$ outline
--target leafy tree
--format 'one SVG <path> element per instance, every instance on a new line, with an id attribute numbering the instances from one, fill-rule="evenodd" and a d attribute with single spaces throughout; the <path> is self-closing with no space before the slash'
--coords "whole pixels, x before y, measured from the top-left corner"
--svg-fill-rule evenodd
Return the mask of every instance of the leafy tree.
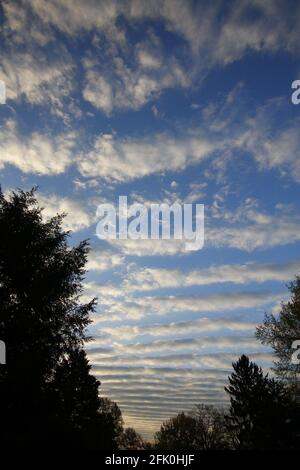
<path id="1" fill-rule="evenodd" d="M 155 436 L 155 441 L 157 449 L 168 450 L 220 450 L 230 448 L 230 437 L 226 426 L 224 417 L 221 412 L 211 406 L 203 405 L 197 405 L 190 414 L 181 413 L 163 424 L 159 432 Z"/>
<path id="2" fill-rule="evenodd" d="M 219 450 L 228 449 L 232 447 L 231 437 L 227 429 L 224 414 L 214 407 L 213 406 L 200 404 L 193 409 L 191 415 L 195 419 L 196 425 L 195 433 L 196 431 L 197 448 L 203 450 Z"/>
<path id="3" fill-rule="evenodd" d="M 81 292 L 88 247 L 87 240 L 72 248 L 68 246 L 68 233 L 62 230 L 62 216 L 56 216 L 45 223 L 35 197 L 35 190 L 28 192 L 15 192 L 7 199 L 0 190 L 0 230 L 1 234 L 0 257 L 0 338 L 6 342 L 7 364 L 0 367 L 0 442 L 3 446 L 16 447 L 59 446 L 91 443 L 91 430 L 98 433 L 98 445 L 104 442 L 105 449 L 115 445 L 115 441 L 117 408 L 98 398 L 99 383 L 90 373 L 90 367 L 83 350 L 90 313 L 95 309 L 95 299 L 83 304 L 79 299 Z M 104 431 L 107 422 L 111 428 Z M 107 416 L 112 411 L 116 416 Z"/>
<path id="4" fill-rule="evenodd" d="M 135 429 L 131 427 L 127 427 L 123 432 L 120 438 L 120 448 L 126 450 L 142 450 L 146 447 L 145 446 L 143 439 L 141 435 L 137 433 Z"/>
<path id="5" fill-rule="evenodd" d="M 157 449 L 162 450 L 197 450 L 197 445 L 195 435 L 196 422 L 194 418 L 183 412 L 163 423 L 160 430 L 155 435 L 155 445 Z"/>
<path id="6" fill-rule="evenodd" d="M 300 278 L 298 275 L 295 281 L 290 284 L 289 288 L 291 293 L 291 297 L 289 301 L 282 304 L 281 309 L 278 315 L 268 314 L 265 315 L 264 323 L 257 328 L 256 335 L 259 340 L 264 344 L 270 345 L 274 350 L 277 360 L 275 364 L 275 370 L 278 375 L 291 381 L 296 382 L 300 371 L 300 364 L 292 364 L 292 355 L 295 351 L 292 347 L 294 340 L 300 340 Z"/>
<path id="7" fill-rule="evenodd" d="M 230 396 L 231 406 L 228 418 L 228 427 L 235 436 L 237 449 L 270 449 L 291 448 L 297 445 L 298 440 L 297 421 L 297 411 L 285 386 L 280 382 L 270 378 L 254 363 L 249 361 L 248 357 L 244 355 L 233 365 L 234 371 L 229 378 L 229 386 L 224 388 Z"/>

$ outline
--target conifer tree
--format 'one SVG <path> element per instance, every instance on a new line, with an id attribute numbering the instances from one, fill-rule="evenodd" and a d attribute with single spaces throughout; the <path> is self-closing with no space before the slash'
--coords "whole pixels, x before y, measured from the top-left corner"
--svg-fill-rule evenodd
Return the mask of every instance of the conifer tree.
<path id="1" fill-rule="evenodd" d="M 0 339 L 6 343 L 6 365 L 0 366 L 0 446 L 13 447 L 60 447 L 78 445 L 105 448 L 115 447 L 116 431 L 113 427 L 117 422 L 111 417 L 110 429 L 105 428 L 109 412 L 116 411 L 103 405 L 98 393 L 99 383 L 90 373 L 90 368 L 83 347 L 86 337 L 86 329 L 90 321 L 89 316 L 95 307 L 95 298 L 87 303 L 80 302 L 86 260 L 89 247 L 87 240 L 74 247 L 68 247 L 69 234 L 62 229 L 62 216 L 57 216 L 48 221 L 44 221 L 33 190 L 29 192 L 14 192 L 7 198 L 0 190 Z"/>

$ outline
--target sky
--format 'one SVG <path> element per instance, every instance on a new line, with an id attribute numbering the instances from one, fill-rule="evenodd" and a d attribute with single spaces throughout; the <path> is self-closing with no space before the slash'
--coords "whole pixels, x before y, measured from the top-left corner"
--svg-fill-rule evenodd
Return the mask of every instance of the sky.
<path id="1" fill-rule="evenodd" d="M 281 302 L 288 298 L 288 284 L 300 270 L 300 216 L 299 212 L 300 154 L 300 107 L 292 103 L 292 82 L 300 78 L 299 54 L 300 2 L 283 0 L 194 1 L 184 0 L 7 0 L 0 5 L 0 79 L 6 84 L 6 104 L 0 104 L 0 168 L 2 189 L 7 192 L 16 188 L 29 189 L 35 185 L 39 187 L 38 197 L 45 219 L 61 212 L 67 212 L 63 227 L 71 231 L 71 245 L 89 237 L 91 246 L 84 286 L 83 300 L 98 296 L 98 304 L 90 330 L 95 340 L 86 346 L 94 372 L 101 382 L 101 393 L 118 402 L 127 426 L 132 426 L 150 439 L 162 422 L 180 411 L 189 411 L 197 402 L 224 406 L 227 402 L 224 386 L 231 371 L 231 363 L 245 352 L 268 372 L 272 364 L 272 351 L 254 339 L 255 326 L 262 322 L 265 312 L 278 314 Z M 127 195 L 129 203 L 205 204 L 205 242 L 202 250 L 188 252 L 182 240 L 99 240 L 96 235 L 97 205 L 105 203 L 117 204 L 119 195 Z"/>

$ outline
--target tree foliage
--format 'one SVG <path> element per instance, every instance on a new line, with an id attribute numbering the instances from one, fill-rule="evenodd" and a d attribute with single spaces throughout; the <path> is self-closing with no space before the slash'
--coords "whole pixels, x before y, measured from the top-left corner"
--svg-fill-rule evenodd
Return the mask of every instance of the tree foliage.
<path id="1" fill-rule="evenodd" d="M 277 360 L 275 364 L 275 370 L 278 375 L 284 378 L 295 381 L 298 377 L 297 376 L 300 372 L 300 364 L 292 364 L 292 355 L 295 351 L 292 347 L 294 340 L 300 340 L 300 278 L 298 275 L 293 283 L 291 283 L 289 287 L 291 293 L 291 297 L 289 301 L 282 304 L 280 312 L 276 316 L 272 314 L 266 314 L 263 324 L 258 327 L 256 333 L 257 338 L 264 344 L 270 345 L 273 349 Z"/>
<path id="2" fill-rule="evenodd" d="M 191 414 L 196 423 L 196 427 L 197 445 L 200 450 L 223 450 L 232 448 L 232 437 L 228 431 L 225 420 L 224 413 L 220 410 L 210 405 L 199 404 L 201 405 L 196 405 Z"/>
<path id="3" fill-rule="evenodd" d="M 117 405 L 99 398 L 98 389 L 100 384 L 90 373 L 90 367 L 83 348 L 86 337 L 86 329 L 90 321 L 89 316 L 95 309 L 95 298 L 87 303 L 80 302 L 84 269 L 89 248 L 87 240 L 74 247 L 68 247 L 68 233 L 62 229 L 62 215 L 45 222 L 35 197 L 35 190 L 14 192 L 8 199 L 0 191 L 0 230 L 1 234 L 0 257 L 0 338 L 6 342 L 7 366 L 0 366 L 0 417 L 1 421 L 0 440 L 3 447 L 48 447 L 80 446 L 103 448 L 114 448 L 120 431 L 121 415 Z"/>
<path id="4" fill-rule="evenodd" d="M 139 433 L 137 433 L 135 429 L 131 427 L 126 427 L 128 428 L 125 428 L 121 436 L 119 441 L 120 449 L 127 450 L 144 450 L 146 446 L 144 441 L 142 437 Z"/>
<path id="5" fill-rule="evenodd" d="M 298 411 L 283 383 L 264 375 L 262 369 L 258 367 L 255 363 L 249 361 L 247 356 L 243 355 L 233 366 L 234 371 L 229 378 L 229 386 L 224 388 L 230 396 L 231 405 L 228 419 L 228 428 L 235 437 L 236 447 L 240 449 L 269 449 L 292 448 L 298 445 L 299 432 L 297 429 L 297 422 L 299 425 Z"/>
<path id="6" fill-rule="evenodd" d="M 175 417 L 172 418 L 162 424 L 160 431 L 157 432 L 155 436 L 155 445 L 157 449 L 162 450 L 196 450 L 197 446 L 195 432 L 195 419 L 192 417 L 182 412 Z"/>
<path id="7" fill-rule="evenodd" d="M 197 405 L 190 414 L 181 413 L 167 421 L 162 425 L 160 431 L 155 435 L 156 446 L 158 449 L 169 450 L 205 450 L 228 449 L 231 445 L 230 437 L 227 430 L 223 414 L 214 407 L 206 405 Z"/>

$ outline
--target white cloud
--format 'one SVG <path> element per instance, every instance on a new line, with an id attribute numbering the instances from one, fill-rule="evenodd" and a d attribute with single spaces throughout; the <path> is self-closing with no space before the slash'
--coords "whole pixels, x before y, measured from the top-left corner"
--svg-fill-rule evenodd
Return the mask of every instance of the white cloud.
<path id="1" fill-rule="evenodd" d="M 160 59 L 150 52 L 144 49 L 139 49 L 138 52 L 138 59 L 141 66 L 146 69 L 158 69 L 162 66 Z"/>
<path id="2" fill-rule="evenodd" d="M 72 35 L 84 30 L 90 30 L 94 28 L 101 29 L 107 26 L 111 23 L 115 21 L 118 13 L 118 2 L 113 0 L 108 3 L 105 1 L 86 0 L 84 3 L 80 0 L 64 0 L 60 1 L 54 0 L 27 0 L 22 3 L 31 9 L 40 19 L 45 24 L 56 28 L 64 33 Z"/>
<path id="3" fill-rule="evenodd" d="M 18 6 L 14 7 L 5 1 L 4 9 L 10 29 L 16 33 L 21 33 L 29 23 L 30 15 L 36 14 L 35 23 L 41 22 L 47 30 L 51 27 L 70 35 L 75 35 L 83 31 L 97 30 L 107 32 L 115 25 L 120 15 L 124 16 L 128 21 L 136 23 L 145 20 L 159 20 L 164 22 L 167 29 L 182 37 L 188 42 L 195 53 L 208 47 L 215 47 L 215 59 L 227 62 L 238 58 L 249 49 L 258 50 L 275 50 L 280 46 L 290 50 L 295 44 L 298 28 L 297 19 L 299 12 L 297 6 L 291 11 L 285 7 L 284 1 L 271 2 L 264 0 L 233 2 L 223 15 L 219 14 L 222 7 L 222 3 L 211 4 L 203 2 L 196 3 L 186 0 L 164 0 L 160 2 L 153 0 L 131 0 L 120 2 L 112 0 L 108 3 L 104 0 L 86 0 L 84 4 L 79 0 L 28 0 L 18 2 Z M 245 21 L 246 12 L 256 12 L 255 21 Z"/>
<path id="4" fill-rule="evenodd" d="M 229 213 L 222 207 L 218 209 L 217 222 L 212 219 L 208 214 L 208 209 L 213 209 L 213 206 L 206 206 L 207 217 L 205 219 L 205 239 L 204 248 L 209 247 L 219 248 L 224 247 L 228 247 L 250 252 L 259 249 L 264 249 L 291 244 L 300 240 L 300 220 L 297 214 L 285 214 L 281 212 L 271 215 L 251 210 L 247 212 L 238 209 Z M 123 255 L 139 257 L 148 256 L 162 256 L 185 255 L 192 254 L 186 248 L 184 240 L 150 240 L 121 240 L 118 239 L 114 240 L 107 240 L 112 247 L 119 250 Z M 255 279 L 254 273 L 251 279 Z"/>
<path id="5" fill-rule="evenodd" d="M 127 181 L 164 171 L 178 171 L 183 169 L 188 165 L 202 161 L 210 155 L 210 153 L 219 148 L 221 144 L 209 142 L 204 138 L 191 136 L 180 139 L 176 139 L 163 134 L 146 138 L 142 138 L 121 140 L 113 135 L 104 134 L 97 138 L 91 151 L 82 155 L 78 164 L 79 170 L 83 176 L 99 176 L 111 180 L 120 181 Z"/>
<path id="6" fill-rule="evenodd" d="M 36 105 L 47 105 L 52 106 L 54 112 L 62 108 L 62 99 L 70 94 L 73 88 L 73 66 L 70 58 L 65 54 L 61 54 L 61 59 L 51 59 L 34 50 L 23 54 L 11 51 L 10 55 L 3 55 L 0 66 L 0 78 L 5 82 L 7 90 L 7 99 L 20 101 L 23 97 L 30 103 Z"/>
<path id="7" fill-rule="evenodd" d="M 153 239 L 145 240 L 142 239 L 138 240 L 121 240 L 115 239 L 117 240 L 107 240 L 111 246 L 120 250 L 123 255 L 132 256 L 136 256 L 140 257 L 145 256 L 171 256 L 181 254 L 187 254 L 191 253 L 186 250 L 185 240 L 151 240 Z"/>
<path id="8" fill-rule="evenodd" d="M 43 175 L 53 175 L 63 173 L 72 162 L 76 138 L 75 132 L 69 132 L 58 135 L 51 135 L 34 132 L 30 135 L 23 136 L 19 132 L 16 124 L 13 120 L 8 120 L 0 130 L 0 148 L 1 152 L 0 159 L 0 168 L 3 168 L 7 165 L 12 165 L 18 168 L 24 173 L 35 173 Z"/>
<path id="9" fill-rule="evenodd" d="M 300 183 L 299 145 L 300 147 L 299 124 L 299 119 L 291 120 L 287 113 L 287 106 L 285 100 L 279 98 L 269 100 L 265 105 L 258 108 L 254 116 L 247 119 L 245 128 L 236 139 L 235 144 L 236 146 L 247 150 L 254 158 L 261 169 L 279 169 L 284 174 Z M 278 127 L 278 120 L 283 124 Z"/>
<path id="10" fill-rule="evenodd" d="M 156 316 L 162 316 L 174 313 L 179 313 L 190 312 L 194 313 L 213 312 L 221 312 L 240 309 L 255 308 L 273 303 L 283 298 L 283 294 L 276 294 L 269 292 L 244 292 L 197 296 L 171 296 L 157 297 L 153 296 L 149 297 L 130 298 L 126 298 L 126 289 L 122 291 L 117 291 L 120 296 L 123 292 L 123 297 L 120 302 L 115 301 L 111 302 L 100 316 L 96 315 L 94 321 L 98 323 L 109 321 L 122 321 L 126 319 L 134 320 Z M 93 284 L 93 293 L 101 298 L 102 292 L 105 294 L 105 290 L 102 285 Z"/>
<path id="11" fill-rule="evenodd" d="M 115 109 L 132 109 L 137 110 L 153 98 L 158 96 L 160 92 L 167 88 L 171 88 L 176 86 L 187 87 L 190 83 L 189 79 L 186 73 L 175 58 L 166 59 L 160 68 L 156 58 L 140 49 L 138 62 L 137 66 L 127 64 L 123 58 L 114 51 L 114 55 L 109 62 L 104 64 L 102 61 L 92 60 L 87 58 L 83 60 L 83 64 L 86 71 L 85 78 L 85 83 L 83 91 L 83 97 L 97 108 L 109 114 Z"/>
<path id="12" fill-rule="evenodd" d="M 223 2 L 209 3 L 184 0 L 163 0 L 159 3 L 155 0 L 127 0 L 123 1 L 87 0 L 83 3 L 79 0 L 19 0 L 16 4 L 4 2 L 5 26 L 4 31 L 9 44 L 21 44 L 42 46 L 54 40 L 58 42 L 57 31 L 73 37 L 92 31 L 98 35 L 98 42 L 94 39 L 94 44 L 98 44 L 101 57 L 99 64 L 100 68 L 93 67 L 87 71 L 83 94 L 86 99 L 105 112 L 110 113 L 113 109 L 124 108 L 137 109 L 165 89 L 177 86 L 184 87 L 192 82 L 199 83 L 210 69 L 219 65 L 225 65 L 240 59 L 250 51 L 267 53 L 282 50 L 293 53 L 297 50 L 297 39 L 299 35 L 299 25 L 300 9 L 298 5 L 291 11 L 286 8 L 284 1 L 269 2 L 264 0 L 233 2 L 224 11 Z M 132 24 L 137 28 L 144 28 L 143 21 L 162 22 L 168 32 L 174 34 L 185 42 L 185 48 L 178 47 L 178 53 L 172 57 L 165 55 L 156 38 L 151 40 L 151 34 L 144 30 L 144 36 L 148 35 L 148 43 L 141 43 L 129 39 L 128 29 Z M 45 63 L 43 67 L 34 63 L 31 68 L 25 67 L 28 79 L 24 90 L 31 100 L 40 100 L 40 85 L 33 82 L 40 80 L 42 84 L 48 83 L 51 75 L 57 83 L 62 72 L 66 79 L 67 70 L 62 63 L 50 70 Z M 14 56 L 14 62 L 19 65 L 10 74 L 15 89 L 20 86 L 15 77 L 22 68 L 22 58 Z M 136 67 L 122 58 L 131 56 L 137 59 Z M 189 62 L 189 73 L 185 72 L 187 58 Z M 125 21 L 121 27 L 118 22 L 121 16 Z M 255 20 L 248 20 L 251 15 L 255 16 Z M 31 70 L 36 72 L 33 77 Z"/>
<path id="13" fill-rule="evenodd" d="M 87 351 L 89 356 L 108 357 L 118 355 L 131 355 L 135 356 L 147 353 L 155 354 L 164 351 L 169 351 L 174 352 L 183 350 L 187 351 L 191 350 L 196 352 L 200 350 L 207 349 L 219 350 L 222 349 L 228 351 L 228 349 L 249 350 L 257 350 L 260 348 L 260 344 L 254 336 L 244 336 L 240 335 L 232 336 L 216 336 L 187 337 L 179 339 L 155 340 L 151 342 L 139 342 L 126 344 L 118 343 L 115 344 L 111 347 L 103 348 L 103 341 L 93 341 Z M 98 343 L 100 346 L 96 347 Z"/>
<path id="14" fill-rule="evenodd" d="M 299 155 L 300 139 L 298 130 L 299 120 L 293 121 L 286 119 L 284 125 L 278 128 L 278 119 L 287 112 L 285 103 L 280 99 L 268 101 L 263 107 L 259 107 L 252 115 L 240 109 L 231 116 L 231 110 L 236 108 L 236 96 L 237 90 L 232 90 L 227 97 L 226 102 L 219 114 L 215 111 L 205 122 L 202 128 L 187 129 L 176 137 L 166 134 L 155 134 L 148 137 L 120 138 L 115 134 L 102 134 L 95 138 L 92 148 L 81 156 L 79 164 L 79 170 L 83 176 L 93 177 L 98 176 L 114 182 L 124 182 L 167 171 L 178 171 L 183 170 L 189 166 L 199 164 L 210 158 L 211 162 L 211 175 L 216 179 L 223 179 L 229 162 L 242 152 L 250 154 L 257 163 L 259 169 L 264 170 L 277 169 L 281 174 L 300 182 L 300 162 Z M 206 183 L 200 182 L 193 185 L 189 194 L 185 202 L 193 202 L 203 197 Z M 256 222 L 263 222 L 263 215 L 252 211 L 252 220 L 259 216 Z M 227 122 L 225 128 L 219 126 L 224 123 L 223 112 L 227 117 Z M 270 221 L 265 215 L 264 217 L 265 224 Z M 247 211 L 247 216 L 250 221 L 251 212 Z M 107 107 L 112 107 L 109 100 Z M 235 87 L 240 90 L 239 86 Z"/>
<path id="15" fill-rule="evenodd" d="M 3 2 L 2 5 L 5 17 L 5 21 L 3 30 L 6 32 L 10 40 L 17 44 L 23 44 L 27 42 L 31 42 L 39 44 L 43 46 L 47 44 L 53 37 L 51 29 L 49 26 L 35 18 L 35 21 L 32 21 L 32 12 L 28 7 L 31 3 L 20 0 L 22 1 L 7 2 Z"/>
<path id="16" fill-rule="evenodd" d="M 68 197 L 60 197 L 54 194 L 49 194 L 37 193 L 37 198 L 40 205 L 43 209 L 43 216 L 48 219 L 59 214 L 65 213 L 67 215 L 63 220 L 63 226 L 65 230 L 78 231 L 90 226 L 93 220 L 89 207 L 85 206 L 81 201 L 75 200 Z"/>
<path id="17" fill-rule="evenodd" d="M 89 253 L 87 265 L 86 267 L 88 271 L 105 271 L 119 267 L 123 264 L 125 259 L 122 255 L 106 250 L 98 250 L 94 249 Z"/>
<path id="18" fill-rule="evenodd" d="M 169 367 L 189 367 L 193 369 L 214 368 L 219 368 L 228 369 L 232 363 L 238 359 L 238 353 L 224 353 L 200 354 L 179 354 L 152 356 L 135 356 L 135 366 L 156 367 L 167 365 Z M 120 355 L 117 356 L 93 358 L 94 364 L 101 366 L 112 362 L 117 365 L 122 366 L 130 366 L 132 363 L 132 356 Z M 274 356 L 270 353 L 265 353 L 256 352 L 249 355 L 251 359 L 255 360 L 259 359 L 260 362 L 271 363 Z"/>
<path id="19" fill-rule="evenodd" d="M 156 297 L 148 297 L 139 299 L 138 303 L 149 311 L 156 311 L 160 314 L 171 312 L 187 311 L 194 312 L 217 311 L 231 310 L 243 308 L 249 308 L 254 307 L 272 302 L 277 299 L 282 297 L 283 295 L 263 292 L 241 292 L 237 293 L 230 293 L 206 296 L 178 296 Z"/>
<path id="20" fill-rule="evenodd" d="M 94 106 L 103 110 L 107 113 L 111 113 L 113 106 L 113 97 L 111 84 L 95 71 L 88 70 L 86 76 L 87 83 L 83 91 L 83 96 L 85 100 L 91 102 Z"/>
<path id="21" fill-rule="evenodd" d="M 81 300 L 85 302 L 93 296 L 97 296 L 101 306 L 106 305 L 115 305 L 115 300 L 119 297 L 123 297 L 124 293 L 122 291 L 117 285 L 110 283 L 104 283 L 88 282 L 83 284 L 84 289 L 84 293 L 81 297 Z"/>
<path id="22" fill-rule="evenodd" d="M 154 337 L 161 336 L 165 336 L 169 338 L 172 335 L 181 336 L 179 335 L 197 334 L 201 333 L 226 331 L 243 332 L 254 332 L 256 324 L 256 322 L 244 321 L 240 318 L 235 318 L 225 317 L 223 318 L 201 318 L 197 320 L 176 322 L 172 322 L 163 324 L 154 323 L 150 325 L 136 326 L 101 327 L 101 331 L 109 335 L 110 338 L 116 341 L 121 341 L 125 339 L 129 339 L 149 335 Z"/>
<path id="23" fill-rule="evenodd" d="M 287 217 L 283 216 L 272 216 L 269 224 L 259 223 L 245 224 L 241 226 L 237 225 L 231 227 L 227 226 L 206 229 L 206 242 L 216 247 L 227 247 L 236 248 L 241 250 L 252 251 L 259 248 L 264 249 L 282 245 L 286 245 L 300 240 L 300 221 L 298 217 Z"/>
<path id="24" fill-rule="evenodd" d="M 202 286 L 217 283 L 224 283 L 228 282 L 238 284 L 246 284 L 252 282 L 256 282 L 260 283 L 268 281 L 287 281 L 292 279 L 297 272 L 300 272 L 300 261 L 293 261 L 283 264 L 261 264 L 249 263 L 241 265 L 218 265 L 190 271 L 176 270 L 157 268 L 146 268 L 139 270 L 133 270 L 127 277 L 124 284 L 124 288 L 128 291 L 145 291 L 164 288 L 173 288 L 193 286 Z"/>

